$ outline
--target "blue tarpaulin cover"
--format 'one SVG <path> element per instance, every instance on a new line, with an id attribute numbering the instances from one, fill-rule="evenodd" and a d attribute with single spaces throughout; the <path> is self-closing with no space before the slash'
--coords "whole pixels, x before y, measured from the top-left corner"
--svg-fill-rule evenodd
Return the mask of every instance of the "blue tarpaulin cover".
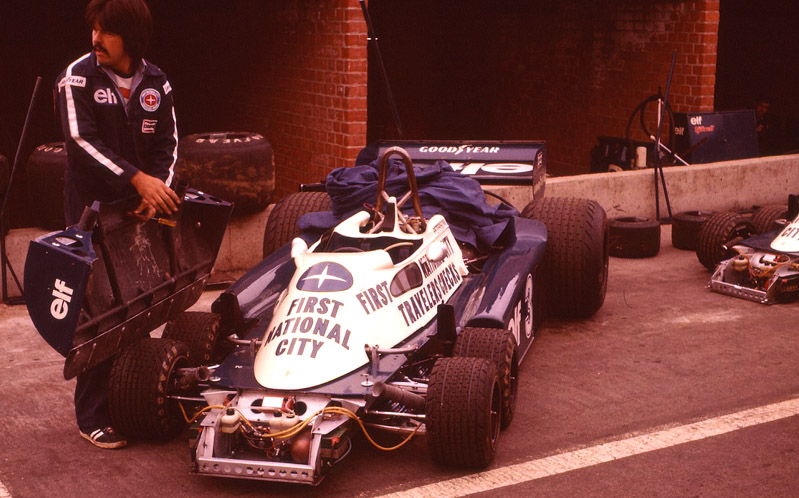
<path id="1" fill-rule="evenodd" d="M 470 245 L 481 251 L 486 251 L 494 244 L 514 217 L 519 214 L 516 209 L 503 203 L 492 206 L 487 203 L 480 184 L 476 180 L 456 172 L 446 161 L 438 161 L 434 164 L 415 165 L 414 169 L 423 213 L 426 219 L 437 213 L 444 216 L 457 240 Z M 331 198 L 332 211 L 305 214 L 298 221 L 298 226 L 309 243 L 315 240 L 320 234 L 361 210 L 367 205 L 372 206 L 376 203 L 379 173 L 378 161 L 374 159 L 371 163 L 335 169 L 328 176 L 325 183 L 326 189 Z M 397 157 L 389 158 L 385 188 L 388 194 L 399 199 L 410 189 L 404 163 Z M 413 214 L 413 202 L 409 199 L 402 207 L 403 213 Z"/>

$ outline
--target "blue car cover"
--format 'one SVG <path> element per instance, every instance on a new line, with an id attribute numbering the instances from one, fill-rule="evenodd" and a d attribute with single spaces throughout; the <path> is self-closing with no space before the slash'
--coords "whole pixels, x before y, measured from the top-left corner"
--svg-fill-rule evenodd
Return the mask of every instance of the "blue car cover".
<path id="1" fill-rule="evenodd" d="M 447 162 L 440 160 L 433 164 L 416 164 L 414 168 L 423 214 L 428 219 L 436 213 L 444 216 L 457 240 L 470 245 L 481 252 L 487 251 L 500 237 L 513 218 L 519 214 L 516 209 L 503 203 L 492 206 L 487 203 L 480 184 L 474 179 L 454 171 Z M 343 220 L 368 206 L 372 206 L 376 203 L 379 171 L 377 158 L 368 164 L 362 164 L 347 168 L 334 169 L 326 178 L 325 187 L 331 199 L 332 211 L 309 213 L 301 217 L 297 223 L 306 242 L 314 241 L 325 231 L 333 227 Z M 388 164 L 385 189 L 389 195 L 399 198 L 409 190 L 408 178 L 404 163 L 397 157 L 391 157 Z M 403 213 L 413 214 L 413 203 L 408 200 L 402 208 Z"/>

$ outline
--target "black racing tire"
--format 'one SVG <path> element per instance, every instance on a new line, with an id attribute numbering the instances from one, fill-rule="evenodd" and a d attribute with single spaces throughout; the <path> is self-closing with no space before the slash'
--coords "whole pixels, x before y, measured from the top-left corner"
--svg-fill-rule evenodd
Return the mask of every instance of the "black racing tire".
<path id="1" fill-rule="evenodd" d="M 672 222 L 672 245 L 678 249 L 695 251 L 696 249 L 698 235 L 699 231 L 706 220 L 716 212 L 712 211 L 684 211 L 673 215 Z"/>
<path id="2" fill-rule="evenodd" d="M 752 223 L 756 234 L 760 234 L 770 232 L 779 228 L 775 224 L 776 220 L 786 218 L 788 213 L 788 209 L 787 205 L 766 205 L 756 210 L 750 219 Z"/>
<path id="3" fill-rule="evenodd" d="M 137 342 L 126 349 L 115 359 L 109 376 L 108 395 L 109 409 L 114 427 L 128 438 L 165 441 L 172 439 L 185 429 L 187 425 L 177 401 L 168 399 L 167 395 L 172 391 L 174 383 L 174 372 L 179 368 L 190 367 L 188 348 L 183 343 L 168 339 L 147 337 Z"/>
<path id="4" fill-rule="evenodd" d="M 64 194 L 65 174 L 67 166 L 67 155 L 63 141 L 40 145 L 32 152 L 27 161 L 26 168 L 26 193 L 34 224 L 49 230 L 58 230 L 65 228 L 64 203 Z"/>
<path id="5" fill-rule="evenodd" d="M 300 231 L 297 225 L 298 219 L 305 214 L 320 211 L 327 211 L 331 209 L 331 201 L 329 195 L 325 192 L 298 192 L 285 197 L 274 206 L 268 218 L 265 228 L 263 244 L 263 254 L 264 258 L 299 235 Z"/>
<path id="6" fill-rule="evenodd" d="M 223 346 L 228 342 L 220 338 L 220 317 L 217 313 L 189 311 L 181 312 L 174 320 L 167 322 L 161 338 L 174 340 L 184 343 L 188 349 L 191 366 L 208 366 L 220 362 L 231 349 Z"/>
<path id="7" fill-rule="evenodd" d="M 249 132 L 228 132 L 194 133 L 181 138 L 178 147 L 178 163 L 175 168 L 180 179 L 198 190 L 233 203 L 234 207 L 233 215 L 237 216 L 251 214 L 264 210 L 272 200 L 275 184 L 274 158 L 271 144 L 260 134 Z"/>
<path id="8" fill-rule="evenodd" d="M 518 349 L 515 338 L 510 331 L 501 329 L 464 327 L 457 339 L 453 351 L 453 357 L 473 357 L 486 359 L 492 361 L 496 365 L 502 395 L 501 428 L 505 429 L 509 426 L 514 416 L 517 402 L 518 384 Z"/>
<path id="9" fill-rule="evenodd" d="M 428 446 L 432 459 L 441 465 L 477 468 L 487 467 L 494 459 L 501 423 L 500 407 L 501 399 L 499 380 L 494 363 L 486 359 L 453 357 L 437 359 L 430 376 L 426 400 L 426 425 Z"/>
<path id="10" fill-rule="evenodd" d="M 592 200 L 576 198 L 545 198 L 531 201 L 523 210 L 523 216 L 543 222 L 547 229 L 547 244 L 544 258 L 537 271 L 545 289 L 542 293 L 542 303 L 546 314 L 562 318 L 588 318 L 601 308 L 606 295 L 609 257 L 609 237 L 607 216 L 600 204 Z"/>
<path id="11" fill-rule="evenodd" d="M 658 221 L 640 217 L 620 217 L 609 220 L 610 246 L 609 252 L 611 256 L 626 258 L 645 258 L 657 256 L 660 248 L 661 232 L 660 224 Z"/>
<path id="12" fill-rule="evenodd" d="M 737 240 L 742 240 L 751 236 L 756 232 L 750 219 L 733 212 L 718 212 L 711 216 L 703 225 L 698 235 L 696 254 L 701 264 L 711 271 L 722 261 L 733 255 L 730 247 Z"/>

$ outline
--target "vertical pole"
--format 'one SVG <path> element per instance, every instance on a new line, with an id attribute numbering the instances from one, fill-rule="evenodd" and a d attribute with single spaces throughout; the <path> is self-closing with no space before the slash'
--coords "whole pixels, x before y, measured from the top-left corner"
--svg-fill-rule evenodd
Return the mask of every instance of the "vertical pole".
<path id="1" fill-rule="evenodd" d="M 368 40 L 374 47 L 386 93 L 392 113 L 395 126 L 399 139 L 404 138 L 404 131 L 402 127 L 394 98 L 390 86 L 388 77 L 378 43 L 378 39 L 374 33 L 373 25 L 364 0 L 359 0 L 364 18 L 367 25 L 368 35 Z"/>

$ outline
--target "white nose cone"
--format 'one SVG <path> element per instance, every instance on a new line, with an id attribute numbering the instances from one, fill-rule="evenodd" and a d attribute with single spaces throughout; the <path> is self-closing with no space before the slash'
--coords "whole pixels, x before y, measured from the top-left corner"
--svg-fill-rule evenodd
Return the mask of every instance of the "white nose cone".
<path id="1" fill-rule="evenodd" d="M 799 216 L 792 223 L 785 227 L 775 239 L 771 242 L 771 248 L 777 251 L 792 253 L 799 253 Z"/>

